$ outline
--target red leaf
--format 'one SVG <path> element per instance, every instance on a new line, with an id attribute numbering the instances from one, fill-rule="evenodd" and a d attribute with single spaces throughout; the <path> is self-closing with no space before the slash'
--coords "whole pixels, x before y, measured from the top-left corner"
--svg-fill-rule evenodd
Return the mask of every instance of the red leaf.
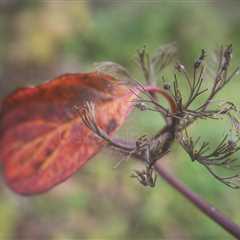
<path id="1" fill-rule="evenodd" d="M 122 124 L 131 108 L 131 102 L 136 96 L 129 90 L 129 86 L 121 84 L 116 80 L 110 76 L 99 72 L 91 72 L 93 73 L 67 74 L 59 77 L 53 80 L 36 87 L 22 88 L 5 98 L 2 104 L 2 110 L 0 120 L 0 158 L 4 167 L 4 177 L 8 185 L 16 192 L 27 195 L 44 192 L 67 179 L 80 168 L 92 157 L 99 151 L 104 144 L 104 142 L 93 134 L 83 123 L 79 114 L 72 114 L 72 109 L 74 105 L 83 106 L 86 101 L 92 101 L 95 105 L 97 124 L 110 135 Z"/>

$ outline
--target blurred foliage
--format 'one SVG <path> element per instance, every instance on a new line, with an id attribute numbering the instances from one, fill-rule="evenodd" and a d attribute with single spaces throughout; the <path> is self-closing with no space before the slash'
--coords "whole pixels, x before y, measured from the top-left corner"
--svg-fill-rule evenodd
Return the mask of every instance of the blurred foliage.
<path id="1" fill-rule="evenodd" d="M 66 72 L 75 72 L 92 70 L 92 63 L 107 60 L 117 62 L 127 67 L 136 77 L 140 76 L 133 61 L 136 50 L 146 45 L 151 53 L 162 44 L 175 41 L 179 49 L 178 58 L 188 66 L 204 47 L 207 51 L 214 50 L 222 44 L 233 43 L 235 53 L 234 58 L 239 64 L 240 54 L 240 6 L 237 1 L 185 1 L 181 5 L 175 1 L 148 1 L 130 1 L 43 1 L 39 0 L 31 1 L 5 0 L 0 3 L 0 94 L 1 98 L 17 87 L 32 84 L 36 84 Z M 202 214 L 160 179 L 155 189 L 144 188 L 129 177 L 133 169 L 142 167 L 133 161 L 124 162 L 114 170 L 114 165 L 124 157 L 106 150 L 90 161 L 84 169 L 64 183 L 48 193 L 31 198 L 18 197 L 1 183 L 0 194 L 0 238 L 5 239 L 199 239 L 232 239 L 228 234 Z M 235 221 L 240 223 L 239 191 L 234 191 L 225 187 L 215 180 L 200 166 L 192 162 L 180 148 L 174 146 L 173 151 L 164 162 L 166 166 L 196 192 L 211 202 Z M 162 122 L 155 113 L 147 114 L 136 112 L 129 119 L 128 124 L 121 130 L 120 135 L 128 138 L 147 133 L 152 133 L 161 126 Z M 194 133 L 210 137 L 213 143 L 227 130 L 226 123 L 216 124 L 211 122 L 203 122 L 195 127 Z M 239 81 L 235 81 L 220 97 L 233 98 L 239 105 Z M 173 68 L 169 67 L 164 73 L 166 81 L 171 81 Z"/>

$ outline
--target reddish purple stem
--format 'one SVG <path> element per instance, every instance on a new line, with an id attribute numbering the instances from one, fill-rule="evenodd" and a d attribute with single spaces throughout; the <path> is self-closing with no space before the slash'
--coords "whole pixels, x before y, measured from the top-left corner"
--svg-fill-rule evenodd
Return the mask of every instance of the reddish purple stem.
<path id="1" fill-rule="evenodd" d="M 161 166 L 160 162 L 155 163 L 155 169 L 164 180 L 180 193 L 194 205 L 199 209 L 205 214 L 222 227 L 228 232 L 238 239 L 240 239 L 240 226 L 236 224 L 229 219 L 225 216 L 217 209 L 209 204 L 201 198 L 201 197 L 194 193 L 185 185 L 173 176 L 171 175 Z"/>

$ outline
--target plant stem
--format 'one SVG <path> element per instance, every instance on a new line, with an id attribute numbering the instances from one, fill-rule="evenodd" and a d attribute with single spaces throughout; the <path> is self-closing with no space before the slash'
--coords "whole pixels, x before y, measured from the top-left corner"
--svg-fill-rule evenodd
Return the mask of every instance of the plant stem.
<path id="1" fill-rule="evenodd" d="M 236 224 L 229 219 L 225 216 L 217 209 L 208 203 L 195 193 L 192 192 L 188 187 L 166 171 L 161 165 L 159 161 L 154 164 L 156 170 L 162 178 L 176 190 L 180 193 L 203 213 L 213 220 L 214 221 L 228 232 L 238 239 L 240 239 L 240 226 Z"/>
<path id="2" fill-rule="evenodd" d="M 172 187 L 181 194 L 189 201 L 195 206 L 203 213 L 223 228 L 229 233 L 231 234 L 238 239 L 240 239 L 240 226 L 231 221 L 229 218 L 224 215 L 217 209 L 204 200 L 199 196 L 195 193 L 193 192 L 184 184 L 175 177 L 168 173 L 162 166 L 159 160 L 154 165 L 155 169 L 162 178 Z M 127 145 L 133 147 L 134 145 L 133 143 L 129 142 L 127 143 L 121 140 L 114 140 L 121 143 L 122 144 Z M 143 157 L 136 155 L 135 157 L 139 160 L 143 161 Z"/>

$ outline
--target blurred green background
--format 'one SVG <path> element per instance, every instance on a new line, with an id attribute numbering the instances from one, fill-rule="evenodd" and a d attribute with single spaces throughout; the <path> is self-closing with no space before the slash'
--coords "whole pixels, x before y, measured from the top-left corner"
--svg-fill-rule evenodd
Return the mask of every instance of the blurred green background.
<path id="1" fill-rule="evenodd" d="M 109 60 L 122 64 L 135 76 L 140 76 L 133 60 L 137 49 L 146 45 L 151 53 L 161 45 L 175 41 L 179 50 L 177 57 L 189 67 L 202 48 L 211 52 L 222 44 L 234 44 L 234 65 L 240 62 L 240 6 L 239 1 L 173 1 L 134 1 L 94 0 L 90 1 L 38 0 L 0 0 L 0 97 L 2 98 L 17 87 L 40 83 L 67 72 L 91 71 L 93 62 Z M 1 180 L 0 187 L 0 239 L 142 239 L 233 239 L 230 235 L 202 214 L 163 181 L 159 179 L 156 188 L 152 189 L 145 188 L 129 177 L 134 169 L 141 169 L 141 166 L 130 160 L 122 163 L 116 170 L 113 166 L 124 157 L 105 149 L 76 174 L 64 183 L 45 194 L 30 198 L 20 197 L 10 191 Z M 230 189 L 218 182 L 201 166 L 192 162 L 179 146 L 174 146 L 172 153 L 162 160 L 164 165 L 174 174 L 184 181 L 191 189 L 213 204 L 240 225 L 240 191 Z M 157 114 L 135 112 L 129 119 L 127 124 L 120 132 L 121 136 L 127 138 L 155 132 L 162 125 Z M 216 125 L 210 121 L 197 124 L 195 131 L 215 143 L 228 127 L 225 123 Z M 220 96 L 225 99 L 234 99 L 239 105 L 239 78 Z M 169 82 L 173 79 L 173 66 L 169 66 L 163 73 Z"/>

